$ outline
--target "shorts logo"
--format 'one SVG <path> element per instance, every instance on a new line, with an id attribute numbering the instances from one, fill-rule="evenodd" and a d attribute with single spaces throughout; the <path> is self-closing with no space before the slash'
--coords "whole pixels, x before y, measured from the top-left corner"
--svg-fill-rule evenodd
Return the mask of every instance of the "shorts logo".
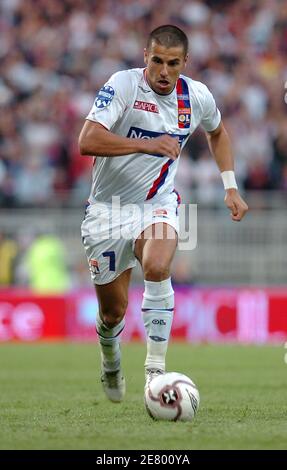
<path id="1" fill-rule="evenodd" d="M 114 97 L 114 90 L 111 86 L 107 85 L 105 85 L 105 86 L 101 88 L 96 98 L 95 103 L 96 107 L 100 109 L 109 106 Z"/>
<path id="2" fill-rule="evenodd" d="M 157 217 L 168 218 L 167 215 L 168 214 L 166 209 L 157 209 L 153 211 L 153 217 Z"/>
<path id="3" fill-rule="evenodd" d="M 98 261 L 94 259 L 91 259 L 89 265 L 90 263 L 90 269 L 93 274 L 99 274 L 100 272 Z"/>
<path id="4" fill-rule="evenodd" d="M 135 109 L 141 110 L 158 114 L 159 112 L 158 108 L 156 104 L 142 101 L 136 100 L 133 107 Z"/>

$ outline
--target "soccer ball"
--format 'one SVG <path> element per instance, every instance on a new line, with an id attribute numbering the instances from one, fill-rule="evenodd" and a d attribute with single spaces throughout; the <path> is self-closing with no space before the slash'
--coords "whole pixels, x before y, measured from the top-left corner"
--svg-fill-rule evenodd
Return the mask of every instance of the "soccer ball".
<path id="1" fill-rule="evenodd" d="M 169 373 L 161 374 L 152 379 L 151 381 L 145 389 L 145 403 L 148 414 L 153 418 L 158 420 L 183 421 L 192 421 L 199 407 L 200 399 L 199 393 L 197 388 L 193 381 L 190 378 L 183 374 L 175 372 L 171 372 Z"/>

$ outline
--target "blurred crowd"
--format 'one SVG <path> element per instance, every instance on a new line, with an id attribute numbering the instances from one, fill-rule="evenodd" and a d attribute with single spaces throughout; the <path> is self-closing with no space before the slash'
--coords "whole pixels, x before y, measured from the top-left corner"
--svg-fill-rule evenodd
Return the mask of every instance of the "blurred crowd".
<path id="1" fill-rule="evenodd" d="M 87 287 L 91 285 L 89 272 L 87 263 L 83 256 L 71 256 L 67 246 L 56 234 L 48 230 L 38 230 L 34 228 L 31 230 L 30 228 L 17 233 L 0 232 L 0 289 L 6 289 L 12 286 L 20 288 L 28 289 L 37 294 L 60 294 L 75 288 Z"/>
<path id="2" fill-rule="evenodd" d="M 284 84 L 287 79 L 287 0 L 240 0 L 236 1 L 212 0 L 207 1 L 177 0 L 0 0 L 0 207 L 38 207 L 82 204 L 88 195 L 90 184 L 91 158 L 79 156 L 77 141 L 80 129 L 99 89 L 110 75 L 118 70 L 143 66 L 143 52 L 148 32 L 161 24 L 171 23 L 180 26 L 187 34 L 190 41 L 190 56 L 186 74 L 207 84 L 214 94 L 233 143 L 238 181 L 244 190 L 287 190 L 287 106 L 284 100 Z M 222 189 L 218 171 L 209 153 L 204 135 L 199 130 L 191 140 L 183 156 L 178 176 L 178 187 L 185 199 L 211 204 Z"/>

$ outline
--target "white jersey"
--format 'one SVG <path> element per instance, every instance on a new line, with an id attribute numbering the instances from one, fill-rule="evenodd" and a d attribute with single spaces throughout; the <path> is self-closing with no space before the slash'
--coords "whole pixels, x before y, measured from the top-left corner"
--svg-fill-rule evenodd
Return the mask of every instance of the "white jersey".
<path id="1" fill-rule="evenodd" d="M 211 131 L 217 128 L 221 120 L 221 116 L 214 99 L 207 87 L 202 83 L 181 75 L 174 90 L 168 95 L 160 95 L 153 91 L 146 81 L 145 74 L 145 69 L 139 68 L 118 72 L 112 76 L 99 92 L 87 119 L 99 123 L 112 132 L 118 135 L 130 138 L 151 139 L 167 133 L 178 138 L 182 149 L 193 132 L 201 124 L 206 131 Z M 179 158 L 175 161 L 164 156 L 135 153 L 116 157 L 96 157 L 94 162 L 92 187 L 89 199 L 90 205 L 99 202 L 112 202 L 112 196 L 119 196 L 121 204 L 155 202 L 174 190 L 174 180 L 179 162 Z"/>

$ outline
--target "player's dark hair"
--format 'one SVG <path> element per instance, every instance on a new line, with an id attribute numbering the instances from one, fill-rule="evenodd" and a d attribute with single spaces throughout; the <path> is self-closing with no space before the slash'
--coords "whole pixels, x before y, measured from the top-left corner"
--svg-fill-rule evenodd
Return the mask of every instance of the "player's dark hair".
<path id="1" fill-rule="evenodd" d="M 147 49 L 149 49 L 151 45 L 152 41 L 154 41 L 158 44 L 167 48 L 172 47 L 176 47 L 182 45 L 184 52 L 185 57 L 188 51 L 188 39 L 185 33 L 179 28 L 173 25 L 162 25 L 153 30 L 149 35 L 147 43 Z"/>

